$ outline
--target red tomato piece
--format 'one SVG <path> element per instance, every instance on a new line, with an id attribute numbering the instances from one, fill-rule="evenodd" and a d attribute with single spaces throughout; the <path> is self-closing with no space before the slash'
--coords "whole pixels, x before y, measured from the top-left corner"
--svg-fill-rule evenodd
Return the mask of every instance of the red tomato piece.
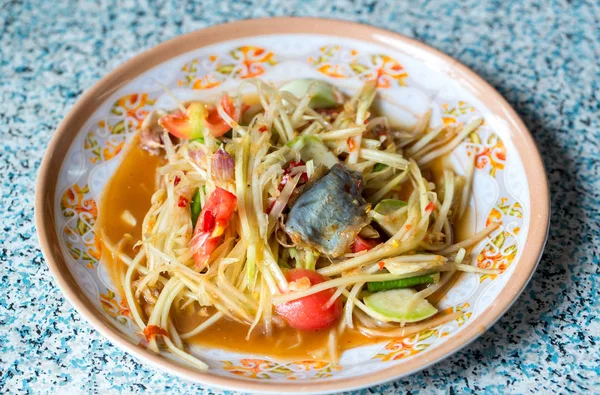
<path id="1" fill-rule="evenodd" d="M 218 112 L 217 107 L 210 107 L 208 113 L 206 120 L 207 126 L 213 136 L 218 137 L 228 132 L 231 128 L 221 117 Z M 228 94 L 225 94 L 221 100 L 221 104 L 226 114 L 230 116 L 235 122 L 239 122 L 240 114 L 236 113 L 234 104 L 231 98 Z"/>
<path id="2" fill-rule="evenodd" d="M 188 203 L 188 201 L 185 197 L 181 196 L 179 196 L 178 205 L 178 207 L 183 207 L 181 208 L 187 207 Z"/>
<path id="3" fill-rule="evenodd" d="M 379 244 L 379 240 L 377 239 L 365 239 L 357 235 L 356 238 L 351 247 L 353 253 L 357 253 L 357 252 L 369 250 L 373 248 Z"/>
<path id="4" fill-rule="evenodd" d="M 230 192 L 218 187 L 211 195 L 202 209 L 191 240 L 189 246 L 193 253 L 196 268 L 202 269 L 209 260 L 211 254 L 221 242 L 222 236 L 230 221 L 236 208 L 237 200 L 236 196 Z"/>
<path id="5" fill-rule="evenodd" d="M 166 129 L 170 133 L 175 136 L 184 139 L 195 139 L 203 136 L 204 120 L 206 116 L 206 109 L 204 104 L 197 102 L 189 104 L 184 113 L 179 110 L 173 113 L 166 115 L 159 120 L 159 124 Z"/>
<path id="6" fill-rule="evenodd" d="M 329 328 L 335 324 L 340 318 L 342 311 L 342 303 L 339 297 L 330 307 L 325 309 L 325 305 L 334 293 L 333 289 L 328 289 L 317 293 L 276 306 L 277 313 L 283 317 L 291 327 L 305 331 L 312 331 Z M 324 277 L 315 271 L 306 269 L 293 269 L 286 272 L 286 277 L 289 282 L 299 280 L 305 277 L 309 279 L 311 286 L 326 281 Z"/>
<path id="7" fill-rule="evenodd" d="M 172 134 L 177 137 L 184 139 L 194 139 L 202 137 L 206 128 L 213 136 L 218 137 L 224 134 L 232 128 L 223 120 L 219 114 L 216 106 L 212 106 L 197 102 L 193 102 L 188 105 L 185 112 L 177 111 L 162 118 L 159 123 Z M 238 122 L 241 115 L 236 109 L 232 99 L 229 95 L 225 94 L 221 100 L 221 104 L 226 114 L 236 122 Z M 242 106 L 242 112 L 248 107 Z"/>

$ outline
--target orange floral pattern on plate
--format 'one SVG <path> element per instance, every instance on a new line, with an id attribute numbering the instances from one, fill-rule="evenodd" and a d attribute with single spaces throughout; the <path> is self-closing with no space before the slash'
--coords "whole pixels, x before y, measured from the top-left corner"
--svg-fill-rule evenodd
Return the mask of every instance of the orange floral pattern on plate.
<path id="1" fill-rule="evenodd" d="M 470 133 L 469 140 L 475 146 L 476 164 L 477 168 L 482 169 L 489 165 L 490 167 L 489 174 L 493 177 L 495 177 L 498 170 L 503 170 L 506 160 L 506 149 L 503 142 L 496 133 L 490 133 L 486 140 L 483 142 L 479 132 Z"/>
<path id="2" fill-rule="evenodd" d="M 488 241 L 482 250 L 476 257 L 477 266 L 486 269 L 496 269 L 503 272 L 510 266 L 517 256 L 518 248 L 517 240 L 516 236 L 520 231 L 523 214 L 523 209 L 521 205 L 518 201 L 509 201 L 509 198 L 503 197 L 500 201 L 490 212 L 486 220 L 486 227 L 495 222 L 502 224 L 499 232 L 493 236 L 488 237 Z M 485 274 L 480 277 L 480 282 L 490 279 L 492 280 L 498 277 L 498 274 Z M 511 223 L 502 223 L 512 218 Z"/>
<path id="3" fill-rule="evenodd" d="M 95 201 L 90 198 L 86 198 L 90 191 L 88 186 L 86 185 L 82 187 L 76 184 L 66 190 L 61 199 L 61 209 L 65 217 L 71 217 L 76 214 L 83 213 L 88 214 L 90 218 L 96 219 L 98 214 L 98 209 Z"/>
<path id="4" fill-rule="evenodd" d="M 124 299 L 117 298 L 115 293 L 109 290 L 107 290 L 106 294 L 100 294 L 100 300 L 102 307 L 107 314 L 112 317 L 118 320 L 122 324 L 127 324 L 127 318 L 131 318 L 131 313 L 127 304 Z"/>
<path id="5" fill-rule="evenodd" d="M 499 170 L 503 170 L 506 160 L 506 149 L 504 144 L 498 135 L 489 129 L 484 122 L 480 126 L 468 136 L 469 148 L 475 155 L 475 161 L 477 169 L 484 169 L 489 166 L 489 174 L 494 178 Z M 447 127 L 461 127 L 474 116 L 479 114 L 475 107 L 464 101 L 457 101 L 455 104 L 445 103 L 441 105 L 443 124 Z"/>
<path id="6" fill-rule="evenodd" d="M 187 87 L 198 90 L 214 88 L 229 78 L 237 78 L 241 79 L 254 78 L 264 74 L 267 69 L 278 63 L 273 52 L 261 47 L 250 45 L 238 47 L 222 55 L 212 55 L 205 58 L 197 58 L 183 65 L 181 70 L 184 74 L 183 78 L 178 81 L 178 86 Z"/>
<path id="7" fill-rule="evenodd" d="M 383 350 L 373 357 L 385 361 L 395 361 L 407 358 L 415 355 L 427 349 L 435 340 L 446 337 L 450 334 L 450 326 L 455 322 L 456 326 L 460 327 L 471 318 L 472 312 L 466 310 L 471 306 L 468 302 L 464 304 L 448 308 L 441 312 L 443 314 L 449 314 L 453 312 L 460 311 L 464 312 L 459 318 L 452 322 L 447 323 L 436 328 L 431 329 L 427 329 L 416 334 L 403 338 L 393 340 L 386 344 Z"/>
<path id="8" fill-rule="evenodd" d="M 155 103 L 155 100 L 150 99 L 147 93 L 136 93 L 124 96 L 115 101 L 111 110 L 111 114 L 130 120 L 134 121 L 133 127 L 137 130 L 141 125 L 146 116 L 149 112 L 147 108 Z M 112 128 L 111 129 L 111 134 L 117 134 Z"/>
<path id="9" fill-rule="evenodd" d="M 101 245 L 93 232 L 93 228 L 98 215 L 98 210 L 96 202 L 91 198 L 89 187 L 76 184 L 65 191 L 61 199 L 61 211 L 67 223 L 62 230 L 67 237 L 66 246 L 72 256 L 85 262 L 88 267 L 92 268 L 99 261 L 101 254 Z"/>
<path id="10" fill-rule="evenodd" d="M 140 129 L 143 122 L 155 101 L 146 93 L 139 94 L 135 93 L 121 97 L 114 102 L 109 114 L 106 118 L 97 122 L 94 128 L 89 131 L 85 137 L 84 142 L 84 147 L 89 156 L 89 161 L 94 164 L 109 160 L 113 158 L 121 152 L 125 145 L 126 138 Z"/>
<path id="11" fill-rule="evenodd" d="M 94 164 L 102 160 L 106 161 L 111 159 L 115 157 L 124 148 L 125 142 L 124 140 L 117 143 L 111 141 L 107 141 L 104 148 L 101 147 L 95 135 L 94 131 L 90 131 L 86 137 L 84 141 L 84 146 L 92 155 L 90 158 L 90 162 Z M 119 124 L 124 124 L 126 121 L 120 121 Z"/>
<path id="12" fill-rule="evenodd" d="M 86 239 L 83 240 L 83 248 L 72 242 L 66 242 L 67 249 L 73 258 L 85 262 L 86 266 L 91 269 L 95 268 L 97 263 L 101 258 L 102 245 L 98 238 L 93 235 L 93 236 L 90 240 Z M 66 235 L 72 235 L 73 233 L 69 227 L 65 227 L 64 231 Z"/>
<path id="13" fill-rule="evenodd" d="M 380 54 L 374 54 L 368 55 L 359 53 L 357 50 L 343 48 L 338 45 L 321 47 L 318 55 L 311 56 L 307 59 L 308 63 L 313 64 L 319 72 L 333 78 L 346 78 L 357 77 L 361 80 L 365 81 L 370 80 L 377 80 L 377 88 L 388 88 L 392 87 L 394 81 L 399 86 L 406 86 L 407 82 L 408 74 L 402 65 L 396 60 L 388 55 Z"/>
<path id="14" fill-rule="evenodd" d="M 270 360 L 245 358 L 236 362 L 228 361 L 222 361 L 224 369 L 233 374 L 247 378 L 260 379 L 272 379 L 277 377 L 281 377 L 290 380 L 296 380 L 310 372 L 317 372 L 309 377 L 315 379 L 331 377 L 335 371 L 341 370 L 341 367 L 333 365 L 329 362 L 325 361 L 310 360 L 281 364 Z"/>
<path id="15" fill-rule="evenodd" d="M 478 111 L 472 106 L 464 101 L 457 101 L 455 105 L 449 103 L 445 103 L 441 105 L 442 113 L 442 120 L 445 126 L 455 126 L 460 122 L 459 119 L 464 116 L 470 114 L 474 114 Z"/>

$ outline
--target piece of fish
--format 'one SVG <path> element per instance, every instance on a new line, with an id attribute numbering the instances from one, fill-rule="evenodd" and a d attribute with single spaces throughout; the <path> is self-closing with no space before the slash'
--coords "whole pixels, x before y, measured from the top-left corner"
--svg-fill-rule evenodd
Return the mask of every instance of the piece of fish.
<path id="1" fill-rule="evenodd" d="M 163 129 L 158 123 L 159 119 L 166 114 L 164 111 L 156 110 L 146 116 L 142 124 L 139 140 L 140 147 L 153 155 L 158 155 L 164 147 L 163 136 Z"/>
<path id="2" fill-rule="evenodd" d="M 338 257 L 347 251 L 358 233 L 369 221 L 367 215 L 370 206 L 361 195 L 363 187 L 362 177 L 360 173 L 350 170 L 341 164 L 335 164 L 324 176 L 305 189 L 292 206 L 285 225 L 286 231 L 298 246 L 315 250 L 329 257 Z"/>

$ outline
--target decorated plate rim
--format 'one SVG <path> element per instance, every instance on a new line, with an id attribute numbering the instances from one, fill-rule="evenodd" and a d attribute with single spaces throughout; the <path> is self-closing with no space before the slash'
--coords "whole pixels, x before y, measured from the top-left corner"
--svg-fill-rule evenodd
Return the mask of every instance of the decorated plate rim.
<path id="1" fill-rule="evenodd" d="M 549 224 L 549 192 L 542 159 L 532 137 L 515 111 L 498 92 L 474 72 L 454 59 L 420 42 L 389 31 L 358 23 L 314 18 L 283 17 L 247 20 L 214 26 L 177 37 L 141 53 L 117 68 L 99 81 L 81 97 L 57 128 L 50 142 L 39 171 L 36 189 L 35 209 L 36 227 L 44 256 L 57 283 L 70 303 L 96 329 L 117 346 L 154 367 L 158 367 L 178 376 L 216 387 L 243 391 L 280 393 L 286 392 L 323 393 L 367 387 L 415 373 L 451 355 L 477 338 L 495 323 L 512 305 L 526 286 L 537 266 L 546 241 Z M 358 377 L 299 383 L 257 382 L 240 378 L 220 376 L 186 367 L 129 342 L 91 303 L 79 288 L 66 264 L 55 228 L 54 203 L 59 170 L 72 143 L 80 129 L 98 107 L 115 91 L 139 75 L 168 60 L 199 48 L 225 41 L 274 34 L 313 34 L 339 37 L 377 43 L 422 61 L 431 67 L 457 81 L 483 104 L 488 111 L 507 122 L 511 131 L 510 137 L 521 159 L 527 179 L 530 192 L 530 224 L 524 250 L 518 262 L 518 271 L 512 274 L 511 280 L 491 305 L 467 327 L 450 340 L 431 350 L 426 356 L 384 368 L 371 374 Z"/>

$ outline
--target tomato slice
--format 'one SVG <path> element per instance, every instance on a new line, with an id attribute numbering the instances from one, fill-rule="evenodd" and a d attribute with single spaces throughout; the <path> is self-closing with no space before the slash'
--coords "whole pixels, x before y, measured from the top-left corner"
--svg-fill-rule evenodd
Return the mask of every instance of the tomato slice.
<path id="1" fill-rule="evenodd" d="M 333 289 L 328 289 L 317 293 L 276 306 L 276 312 L 284 318 L 291 327 L 305 331 L 312 331 L 329 328 L 335 324 L 340 318 L 342 311 L 342 303 L 339 297 L 329 308 L 325 309 L 324 307 L 334 293 Z M 307 269 L 293 269 L 286 272 L 286 277 L 289 282 L 299 280 L 305 277 L 309 279 L 311 286 L 326 281 L 324 277 L 315 271 Z"/>
<path id="2" fill-rule="evenodd" d="M 187 107 L 185 112 L 180 111 L 176 111 L 161 118 L 159 123 L 173 135 L 183 139 L 196 139 L 202 137 L 206 128 L 214 137 L 218 137 L 224 134 L 232 128 L 223 120 L 219 114 L 216 106 L 212 106 L 206 105 L 200 102 L 192 102 Z M 225 94 L 221 100 L 221 104 L 225 112 L 237 123 L 241 115 L 236 109 L 232 99 L 229 95 Z M 243 105 L 242 112 L 247 108 Z"/>
<path id="3" fill-rule="evenodd" d="M 232 128 L 221 117 L 218 112 L 217 107 L 210 107 L 208 113 L 206 120 L 206 124 L 208 129 L 215 138 L 221 136 L 230 130 Z M 235 108 L 233 101 L 229 95 L 225 94 L 221 100 L 221 104 L 226 114 L 230 116 L 235 122 L 239 122 L 240 114 L 236 113 Z"/>
<path id="4" fill-rule="evenodd" d="M 194 102 L 189 104 L 184 112 L 178 110 L 170 114 L 166 115 L 159 120 L 159 124 L 170 133 L 175 136 L 182 139 L 194 139 L 202 137 L 203 133 L 206 114 L 206 110 L 205 105 L 199 102 Z"/>
<path id="5" fill-rule="evenodd" d="M 379 240 L 377 239 L 365 239 L 357 235 L 356 238 L 351 247 L 353 253 L 357 253 L 357 252 L 369 250 L 373 248 L 379 244 Z"/>
<path id="6" fill-rule="evenodd" d="M 196 268 L 200 269 L 204 268 L 209 259 L 212 252 L 217 248 L 221 241 L 222 236 L 230 221 L 236 208 L 237 199 L 234 194 L 221 188 L 217 188 L 211 195 L 201 211 L 195 228 L 194 233 L 189 245 L 194 255 L 193 256 Z"/>

